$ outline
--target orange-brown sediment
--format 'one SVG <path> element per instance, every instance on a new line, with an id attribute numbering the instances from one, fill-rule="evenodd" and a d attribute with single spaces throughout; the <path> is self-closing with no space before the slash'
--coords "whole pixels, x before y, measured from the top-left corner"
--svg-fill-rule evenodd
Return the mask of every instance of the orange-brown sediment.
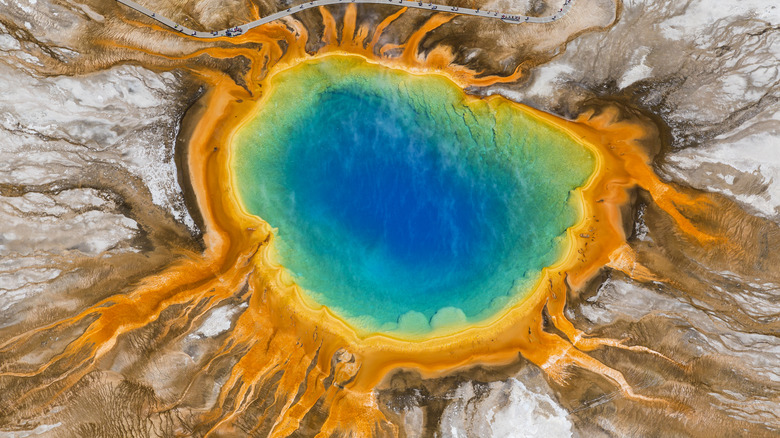
<path id="1" fill-rule="evenodd" d="M 246 288 L 249 306 L 236 321 L 216 356 L 239 355 L 220 391 L 215 406 L 201 418 L 212 433 L 231 432 L 235 421 L 258 395 L 263 384 L 280 371 L 284 371 L 273 393 L 274 410 L 257 422 L 271 425 L 271 436 L 286 436 L 298 428 L 306 415 L 316 407 L 327 415 L 319 435 L 325 436 L 337 431 L 366 436 L 380 428 L 395 431 L 379 410 L 373 392 L 392 369 L 411 367 L 430 377 L 475 364 L 504 364 L 516 360 L 518 353 L 542 368 L 553 379 L 565 381 L 569 365 L 586 368 L 613 381 L 625 395 L 639 400 L 654 401 L 635 393 L 621 373 L 602 364 L 584 352 L 603 346 L 628 349 L 659 355 L 640 346 L 627 346 L 615 339 L 589 338 L 564 316 L 567 294 L 577 292 L 606 265 L 640 279 L 655 279 L 654 274 L 640 265 L 626 242 L 621 207 L 629 201 L 631 189 L 642 187 L 675 222 L 680 232 L 704 245 L 720 241 L 688 220 L 680 209 L 702 209 L 705 199 L 689 196 L 662 182 L 653 172 L 650 160 L 638 143 L 648 135 L 640 125 L 618 121 L 616 112 L 586 113 L 573 122 L 514 103 L 521 110 L 568 133 L 597 156 L 598 168 L 585 186 L 577 190 L 583 220 L 568 231 L 571 244 L 565 257 L 556 265 L 546 268 L 534 292 L 513 308 L 458 333 L 412 341 L 381 335 L 361 337 L 326 308 L 312 308 L 305 303 L 299 290 L 286 279 L 282 268 L 271 263 L 274 234 L 263 220 L 246 213 L 236 197 L 229 165 L 232 136 L 262 101 L 273 74 L 314 57 L 348 54 L 415 74 L 442 74 L 463 88 L 517 80 L 520 70 L 507 77 L 485 76 L 452 63 L 454 56 L 448 49 L 434 48 L 426 57 L 418 52 L 423 36 L 451 19 L 447 14 L 435 14 L 402 46 L 377 47 L 382 31 L 404 13 L 403 9 L 384 20 L 373 30 L 357 25 L 355 5 L 347 6 L 340 42 L 334 17 L 322 7 L 325 46 L 316 54 L 306 53 L 307 31 L 298 21 L 287 19 L 258 28 L 228 42 L 236 46 L 205 48 L 184 58 L 204 53 L 216 58 L 243 55 L 252 61 L 244 88 L 220 72 L 204 69 L 194 71 L 211 86 L 204 99 L 206 103 L 189 143 L 189 173 L 205 226 L 203 254 L 185 254 L 186 259 L 149 278 L 129 293 L 100 302 L 74 317 L 35 330 L 7 341 L 1 348 L 11 349 L 41 332 L 92 318 L 87 330 L 39 369 L 32 371 L 6 371 L 3 376 L 33 376 L 55 365 L 66 370 L 57 378 L 72 386 L 114 347 L 119 337 L 158 319 L 163 311 L 179 304 L 189 312 L 205 312 Z M 542 330 L 545 307 L 554 325 L 566 338 Z M 262 44 L 259 50 L 240 46 L 249 42 Z M 401 50 L 399 57 L 384 56 Z"/>

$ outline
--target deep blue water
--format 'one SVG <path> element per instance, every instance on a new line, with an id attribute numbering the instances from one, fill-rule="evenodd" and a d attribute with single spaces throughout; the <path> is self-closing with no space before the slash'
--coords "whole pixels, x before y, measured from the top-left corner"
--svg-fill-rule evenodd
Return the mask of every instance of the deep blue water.
<path id="1" fill-rule="evenodd" d="M 477 282 L 484 271 L 491 268 L 489 255 L 500 247 L 500 235 L 489 230 L 506 227 L 507 206 L 499 185 L 478 170 L 457 164 L 459 157 L 446 152 L 447 146 L 415 124 L 407 124 L 382 105 L 352 94 L 334 93 L 323 97 L 322 104 L 329 111 L 317 111 L 302 122 L 311 127 L 329 127 L 313 138 L 304 131 L 298 131 L 290 138 L 290 156 L 285 165 L 286 182 L 295 202 L 289 218 L 293 225 L 307 235 L 306 252 L 314 252 L 331 263 L 340 265 L 338 277 L 351 283 L 352 287 L 382 295 L 390 301 L 416 303 L 414 309 L 434 307 L 450 304 L 446 296 L 455 292 L 453 286 Z"/>
<path id="2" fill-rule="evenodd" d="M 251 125 L 241 144 L 249 144 L 236 165 L 241 194 L 250 211 L 278 228 L 277 248 L 281 262 L 309 295 L 366 330 L 395 330 L 402 314 L 415 323 L 400 328 L 400 332 L 426 332 L 427 323 L 441 308 L 451 308 L 448 313 L 474 320 L 496 311 L 532 285 L 542 268 L 556 261 L 562 247 L 561 233 L 577 219 L 567 200 L 574 180 L 551 183 L 559 169 L 545 165 L 555 159 L 530 156 L 540 148 L 529 143 L 512 151 L 510 134 L 496 135 L 494 128 L 504 117 L 485 109 L 473 111 L 447 96 L 420 100 L 412 87 L 401 93 L 394 92 L 403 78 L 384 75 L 368 90 L 365 82 L 341 80 L 303 99 L 292 115 L 268 117 L 264 123 Z"/>

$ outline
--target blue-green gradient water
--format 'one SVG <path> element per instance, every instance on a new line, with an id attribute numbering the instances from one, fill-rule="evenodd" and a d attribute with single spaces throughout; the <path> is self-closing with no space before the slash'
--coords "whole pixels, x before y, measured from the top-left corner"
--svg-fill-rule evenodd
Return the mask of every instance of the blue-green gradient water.
<path id="1" fill-rule="evenodd" d="M 423 334 L 437 328 L 455 328 L 484 318 L 523 297 L 536 284 L 542 268 L 557 262 L 565 245 L 565 230 L 579 219 L 571 191 L 585 182 L 595 167 L 592 154 L 561 132 L 542 124 L 506 101 L 468 100 L 457 86 L 440 76 L 418 76 L 369 64 L 359 58 L 341 56 L 309 62 L 275 76 L 262 110 L 236 136 L 232 163 L 240 196 L 248 211 L 260 217 L 279 230 L 275 242 L 279 260 L 312 300 L 327 306 L 362 332 L 387 332 Z"/>

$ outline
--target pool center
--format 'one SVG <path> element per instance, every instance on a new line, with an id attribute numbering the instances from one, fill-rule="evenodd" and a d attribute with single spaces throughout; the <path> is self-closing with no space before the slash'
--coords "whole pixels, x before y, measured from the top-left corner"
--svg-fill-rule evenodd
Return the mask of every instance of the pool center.
<path id="1" fill-rule="evenodd" d="M 576 189 L 585 183 L 596 167 L 594 154 L 564 133 L 530 115 L 519 106 L 502 98 L 482 99 L 467 96 L 457 85 L 441 75 L 419 75 L 379 66 L 354 56 L 328 56 L 305 62 L 275 75 L 257 113 L 235 135 L 231 160 L 234 182 L 245 209 L 276 228 L 275 255 L 310 302 L 326 306 L 359 332 L 415 336 L 457 330 L 495 314 L 524 298 L 535 286 L 544 267 L 557 263 L 567 247 L 566 230 L 580 220 Z"/>

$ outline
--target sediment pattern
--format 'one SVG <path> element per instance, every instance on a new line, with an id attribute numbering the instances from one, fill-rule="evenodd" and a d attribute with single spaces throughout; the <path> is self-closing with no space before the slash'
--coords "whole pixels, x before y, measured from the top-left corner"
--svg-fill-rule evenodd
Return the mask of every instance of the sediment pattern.
<path id="1" fill-rule="evenodd" d="M 324 8 L 258 28 L 240 37 L 206 43 L 189 40 L 105 3 L 15 5 L 0 13 L 4 95 L 2 189 L 2 325 L 0 333 L 0 427 L 57 436 L 431 436 L 506 436 L 507 431 L 614 436 L 659 433 L 663 435 L 771 435 L 777 432 L 777 299 L 780 232 L 771 206 L 750 207 L 750 198 L 706 192 L 702 180 L 669 182 L 669 175 L 686 175 L 682 160 L 697 156 L 691 140 L 738 141 L 740 123 L 712 118 L 686 124 L 670 103 L 657 119 L 649 108 L 624 100 L 574 93 L 557 109 L 577 115 L 573 122 L 520 105 L 528 113 L 567 132 L 598 156 L 597 174 L 579 193 L 585 220 L 569 231 L 573 246 L 563 262 L 545 271 L 536 291 L 527 300 L 483 324 L 449 336 L 411 342 L 380 336 L 361 337 L 325 309 L 311 309 L 280 278 L 280 268 L 268 261 L 275 234 L 261 219 L 245 214 L 230 187 L 229 153 L 232 135 L 267 91 L 269 74 L 328 53 L 349 53 L 382 65 L 414 73 L 443 75 L 470 92 L 508 94 L 530 84 L 527 74 L 562 51 L 563 44 L 581 32 L 608 27 L 623 8 L 582 0 L 544 35 L 500 32 L 502 28 L 440 14 L 355 6 Z M 160 5 L 165 13 L 198 28 L 251 18 L 271 4 L 236 5 L 229 18 L 205 1 L 190 10 L 174 4 Z M 776 110 L 776 86 L 770 80 L 737 119 L 746 120 Z M 767 25 L 763 42 L 777 33 Z"/>

